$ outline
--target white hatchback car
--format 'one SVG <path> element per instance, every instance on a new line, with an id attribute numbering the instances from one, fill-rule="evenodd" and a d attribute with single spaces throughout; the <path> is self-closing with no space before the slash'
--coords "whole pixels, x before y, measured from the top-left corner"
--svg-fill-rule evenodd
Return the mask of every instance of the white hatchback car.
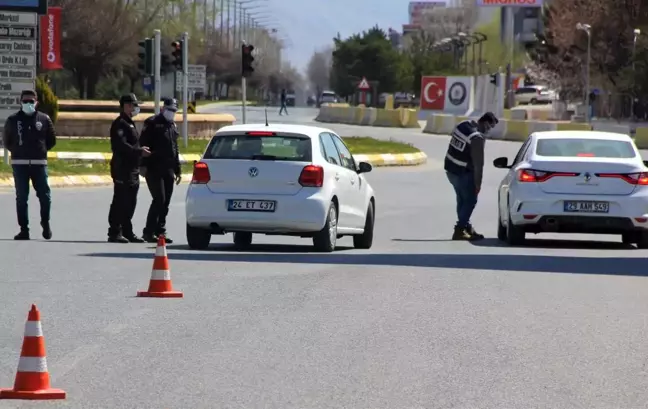
<path id="1" fill-rule="evenodd" d="M 499 208 L 498 238 L 512 245 L 522 244 L 526 233 L 552 232 L 557 233 L 620 234 L 624 243 L 635 244 L 640 248 L 648 248 L 648 169 L 632 139 L 628 135 L 594 131 L 546 131 L 531 134 L 510 164 L 505 156 L 493 161 L 495 167 L 509 170 L 499 186 Z"/>
<path id="2" fill-rule="evenodd" d="M 234 244 L 241 249 L 251 245 L 253 233 L 272 235 L 286 235 L 312 238 L 315 249 L 329 253 L 335 249 L 337 239 L 343 236 L 352 235 L 355 248 L 368 249 L 372 246 L 375 217 L 375 193 L 363 174 L 372 171 L 372 165 L 364 162 L 357 163 L 341 138 L 331 130 L 310 126 L 277 124 L 273 125 L 248 124 L 227 126 L 220 129 L 209 143 L 200 161 L 196 162 L 192 180 L 186 196 L 186 236 L 190 248 L 203 249 L 208 248 L 212 234 L 234 233 Z"/>

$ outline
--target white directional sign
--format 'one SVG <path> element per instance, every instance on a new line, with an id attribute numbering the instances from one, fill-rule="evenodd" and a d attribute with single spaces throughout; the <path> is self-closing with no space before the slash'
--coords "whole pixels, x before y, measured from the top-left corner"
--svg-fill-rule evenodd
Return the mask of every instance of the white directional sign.
<path id="1" fill-rule="evenodd" d="M 188 87 L 190 91 L 195 92 L 205 92 L 207 87 L 206 74 L 206 65 L 188 65 Z M 182 73 L 177 71 L 176 76 L 176 90 L 181 92 L 182 88 Z"/>
<path id="2" fill-rule="evenodd" d="M 20 103 L 19 98 L 22 91 L 35 89 L 36 70 L 38 61 L 36 41 L 37 37 L 38 17 L 36 13 L 11 12 L 0 10 L 0 121 L 4 122 L 8 116 L 18 110 Z"/>

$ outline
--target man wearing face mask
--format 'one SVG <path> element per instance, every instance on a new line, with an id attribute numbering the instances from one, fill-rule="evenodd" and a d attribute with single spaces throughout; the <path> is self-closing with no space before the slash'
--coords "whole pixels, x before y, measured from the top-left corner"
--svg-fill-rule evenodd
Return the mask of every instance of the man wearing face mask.
<path id="1" fill-rule="evenodd" d="M 110 132 L 111 146 L 113 155 L 110 164 L 112 177 L 114 185 L 114 191 L 108 218 L 109 223 L 108 242 L 119 243 L 143 243 L 144 240 L 135 235 L 132 224 L 132 218 L 134 214 L 137 202 L 137 196 L 139 189 L 139 170 L 141 158 L 150 156 L 150 151 L 148 147 L 140 144 L 139 135 L 132 118 L 139 113 L 139 103 L 134 93 L 120 97 L 120 115 L 113 121 Z"/>
<path id="2" fill-rule="evenodd" d="M 143 233 L 143 239 L 150 243 L 155 243 L 160 235 L 164 235 L 167 243 L 174 242 L 166 234 L 166 218 L 169 211 L 169 207 L 175 184 L 179 184 L 181 180 L 181 170 L 179 158 L 178 140 L 179 132 L 174 120 L 178 107 L 177 101 L 171 97 L 163 100 L 163 105 L 160 114 L 150 117 L 145 121 L 142 133 L 142 143 L 150 147 L 151 155 L 143 161 L 141 172 L 145 177 L 152 199 Z"/>
<path id="3" fill-rule="evenodd" d="M 56 136 L 54 126 L 49 116 L 42 112 L 37 112 L 37 93 L 32 90 L 26 90 L 21 92 L 21 110 L 8 118 L 5 123 L 4 128 L 3 140 L 5 148 L 11 152 L 11 161 L 16 192 L 16 206 L 18 222 L 21 231 L 13 238 L 17 240 L 29 240 L 28 200 L 31 182 L 35 190 L 40 203 L 40 211 L 42 231 L 42 236 L 47 240 L 51 239 L 52 233 L 50 226 L 51 192 L 48 182 L 47 161 L 47 152 L 56 145 Z"/>
<path id="4" fill-rule="evenodd" d="M 457 203 L 457 216 L 458 220 L 451 240 L 476 240 L 483 239 L 484 235 L 478 234 L 469 222 L 477 202 L 478 195 L 481 189 L 484 161 L 485 136 L 499 121 L 493 113 L 487 112 L 477 122 L 470 120 L 460 122 L 452 132 L 444 166 L 448 179 L 455 190 Z"/>

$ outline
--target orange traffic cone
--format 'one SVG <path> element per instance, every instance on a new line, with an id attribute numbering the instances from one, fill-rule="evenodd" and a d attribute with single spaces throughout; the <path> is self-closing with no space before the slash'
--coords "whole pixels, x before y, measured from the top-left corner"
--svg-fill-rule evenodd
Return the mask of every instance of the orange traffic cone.
<path id="1" fill-rule="evenodd" d="M 59 399 L 66 399 L 66 393 L 62 390 L 50 388 L 50 379 L 47 366 L 45 343 L 40 320 L 40 313 L 36 306 L 32 304 L 25 327 L 23 344 L 14 385 L 14 389 L 0 389 L 0 399 L 48 400 Z"/>
<path id="2" fill-rule="evenodd" d="M 170 276 L 170 270 L 168 258 L 166 250 L 166 245 L 164 236 L 160 234 L 158 241 L 148 291 L 138 291 L 137 296 L 142 297 L 169 298 L 183 298 L 183 293 L 178 291 L 173 291 L 172 282 Z"/>

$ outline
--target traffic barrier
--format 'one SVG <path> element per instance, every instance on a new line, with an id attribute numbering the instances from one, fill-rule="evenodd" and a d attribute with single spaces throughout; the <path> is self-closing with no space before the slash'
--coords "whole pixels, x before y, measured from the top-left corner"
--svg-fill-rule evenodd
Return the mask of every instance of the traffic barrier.
<path id="1" fill-rule="evenodd" d="M 42 329 L 40 312 L 34 304 L 32 304 L 25 326 L 23 343 L 13 389 L 0 389 L 0 399 L 43 400 L 58 400 L 66 398 L 66 391 L 51 388 L 49 374 L 47 365 L 45 341 Z"/>
<path id="2" fill-rule="evenodd" d="M 420 125 L 418 121 L 418 110 L 414 109 L 399 108 L 400 114 L 401 126 L 405 128 L 420 128 Z"/>
<path id="3" fill-rule="evenodd" d="M 396 110 L 392 110 L 378 109 L 377 115 L 376 119 L 372 125 L 372 126 L 389 127 L 400 127 L 401 122 L 400 119 L 400 113 Z"/>
<path id="4" fill-rule="evenodd" d="M 81 137 L 104 137 L 108 136 L 111 125 L 117 115 L 109 113 L 60 112 L 57 119 L 56 128 L 57 134 L 61 135 Z M 230 114 L 196 114 L 188 117 L 188 131 L 191 138 L 211 138 L 218 129 L 228 125 L 232 125 L 235 121 L 235 117 Z M 133 119 L 140 129 L 147 115 L 138 115 Z M 182 114 L 177 114 L 175 118 L 175 122 L 182 123 Z"/>
<path id="5" fill-rule="evenodd" d="M 648 149 L 648 128 L 644 127 L 637 127 L 635 131 L 635 133 L 634 137 L 635 143 L 639 149 Z"/>
<path id="6" fill-rule="evenodd" d="M 170 298 L 183 298 L 183 292 L 175 291 L 173 289 L 170 273 L 170 268 L 166 248 L 165 236 L 160 234 L 156 248 L 148 291 L 137 291 L 137 297 Z"/>
<path id="7" fill-rule="evenodd" d="M 591 131 L 592 129 L 592 125 L 587 123 L 562 122 L 558 122 L 560 123 L 556 123 L 556 130 L 561 131 Z"/>
<path id="8" fill-rule="evenodd" d="M 331 106 L 325 103 L 321 108 L 315 120 L 319 122 L 330 123 L 336 123 L 356 125 L 409 128 L 420 128 L 418 121 L 418 111 L 414 109 L 399 108 L 393 110 L 370 108 L 365 108 L 364 106 L 352 107 L 347 107 Z"/>
<path id="9" fill-rule="evenodd" d="M 505 120 L 499 122 L 505 122 L 506 130 L 503 139 L 511 141 L 525 141 L 529 135 L 529 123 L 525 121 L 509 120 L 511 121 Z"/>
<path id="10" fill-rule="evenodd" d="M 377 115 L 378 110 L 375 108 L 363 108 L 363 114 L 359 124 L 365 126 L 369 126 L 375 122 Z"/>
<path id="11" fill-rule="evenodd" d="M 323 107 L 327 106 L 330 107 L 350 107 L 350 104 L 348 103 L 325 103 L 320 106 Z"/>
<path id="12" fill-rule="evenodd" d="M 617 133 L 631 135 L 632 133 L 631 127 L 628 125 L 613 123 L 599 122 L 597 121 L 592 123 L 593 130 L 597 131 Z"/>

